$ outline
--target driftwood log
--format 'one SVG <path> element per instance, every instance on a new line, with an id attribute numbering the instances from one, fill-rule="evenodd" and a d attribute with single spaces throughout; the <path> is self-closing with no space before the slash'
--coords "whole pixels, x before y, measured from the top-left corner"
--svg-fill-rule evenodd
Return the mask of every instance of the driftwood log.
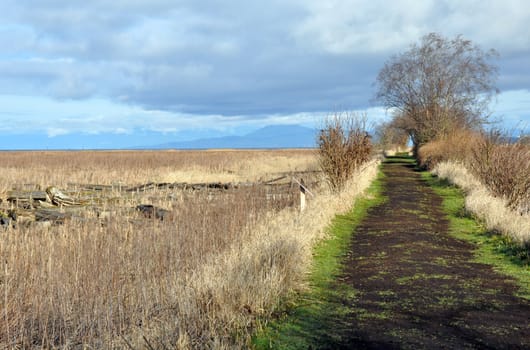
<path id="1" fill-rule="evenodd" d="M 55 187 L 51 186 L 47 188 L 46 193 L 48 194 L 50 199 L 53 204 L 66 206 L 79 205 L 83 204 L 83 203 L 79 201 L 74 199 Z"/>
<path id="2" fill-rule="evenodd" d="M 0 226 L 5 228 L 10 226 L 31 224 L 60 224 L 70 219 L 85 221 L 95 220 L 103 224 L 114 217 L 125 217 L 131 219 L 136 216 L 167 221 L 171 212 L 165 209 L 149 204 L 142 204 L 130 206 L 131 201 L 142 201 L 149 195 L 148 200 L 156 201 L 157 198 L 181 198 L 181 195 L 175 197 L 167 191 L 175 190 L 189 192 L 203 192 L 212 195 L 224 195 L 233 190 L 241 190 L 257 186 L 263 186 L 267 190 L 259 192 L 264 196 L 264 200 L 283 200 L 291 198 L 294 187 L 298 187 L 292 177 L 295 173 L 278 173 L 276 177 L 267 181 L 263 180 L 256 183 L 247 182 L 235 183 L 223 183 L 219 182 L 205 183 L 187 183 L 179 182 L 171 183 L 163 182 L 159 183 L 151 182 L 144 184 L 132 186 L 127 186 L 121 183 L 110 185 L 87 184 L 69 183 L 66 190 L 51 186 L 42 191 L 38 185 L 25 184 L 16 186 L 13 190 L 7 192 L 4 203 L 0 202 Z"/>
<path id="3" fill-rule="evenodd" d="M 64 212 L 62 212 L 56 209 L 40 209 L 35 211 L 35 220 L 38 221 L 50 221 L 54 223 L 64 223 L 65 219 L 72 217 L 72 213 Z"/>
<path id="4" fill-rule="evenodd" d="M 47 191 L 25 191 L 15 190 L 7 192 L 7 201 L 14 204 L 28 203 L 31 204 L 35 201 L 48 201 Z"/>

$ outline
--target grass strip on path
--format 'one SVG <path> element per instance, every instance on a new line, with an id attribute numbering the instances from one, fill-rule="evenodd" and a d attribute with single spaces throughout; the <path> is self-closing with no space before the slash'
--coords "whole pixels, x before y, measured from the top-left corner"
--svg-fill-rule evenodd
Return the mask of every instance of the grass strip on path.
<path id="1" fill-rule="evenodd" d="M 443 209 L 447 214 L 450 221 L 450 233 L 457 238 L 472 243 L 477 247 L 474 253 L 476 257 L 477 262 L 494 266 L 494 270 L 514 278 L 519 288 L 518 296 L 528 299 L 530 299 L 530 261 L 528 249 L 522 248 L 508 238 L 489 231 L 469 214 L 465 209 L 465 200 L 464 193 L 457 187 L 444 180 L 432 175 L 428 172 L 423 172 L 422 176 L 438 195 L 443 198 Z"/>
<path id="2" fill-rule="evenodd" d="M 479 223 L 468 216 L 464 208 L 463 194 L 459 189 L 414 168 L 414 160 L 401 157 L 388 158 L 383 172 L 389 175 L 384 179 L 382 173 L 370 189 L 370 198 L 358 201 L 349 214 L 337 216 L 330 228 L 330 238 L 316 248 L 309 290 L 299 296 L 287 312 L 264 328 L 253 340 L 256 349 L 328 349 L 362 347 L 381 348 L 396 347 L 422 348 L 439 347 L 479 347 L 506 348 L 529 345 L 526 317 L 529 304 L 517 296 L 528 299 L 530 275 L 524 257 L 503 239 L 488 233 Z"/>
<path id="3" fill-rule="evenodd" d="M 314 251 L 314 262 L 309 281 L 309 288 L 299 296 L 296 300 L 292 300 L 287 312 L 271 322 L 253 338 L 253 344 L 256 349 L 299 349 L 318 348 L 320 344 L 326 343 L 328 338 L 334 336 L 333 331 L 334 322 L 340 322 L 341 316 L 351 311 L 342 301 L 345 297 L 350 298 L 355 298 L 355 291 L 351 288 L 344 284 L 337 284 L 336 281 L 342 269 L 342 264 L 349 250 L 351 237 L 356 227 L 366 215 L 368 209 L 383 202 L 384 198 L 381 194 L 381 181 L 384 175 L 380 171 L 378 177 L 369 188 L 366 195 L 356 200 L 351 211 L 343 215 L 337 215 L 328 228 L 329 238 L 319 244 Z"/>

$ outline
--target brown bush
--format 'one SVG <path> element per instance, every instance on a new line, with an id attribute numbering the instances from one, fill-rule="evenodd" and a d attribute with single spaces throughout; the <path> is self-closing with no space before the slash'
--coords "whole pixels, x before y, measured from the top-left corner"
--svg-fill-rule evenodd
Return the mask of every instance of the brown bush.
<path id="1" fill-rule="evenodd" d="M 366 117 L 351 113 L 339 113 L 331 116 L 326 119 L 324 127 L 320 132 L 317 142 L 320 166 L 333 190 L 340 190 L 358 166 L 370 159 L 372 150 L 372 144 L 369 136 L 366 130 Z"/>
<path id="2" fill-rule="evenodd" d="M 488 189 L 494 196 L 505 199 L 509 208 L 527 213 L 530 209 L 530 146 L 522 142 L 511 143 L 509 138 L 496 129 L 487 133 L 479 133 L 468 131 L 458 131 L 445 138 L 430 142 L 420 148 L 418 154 L 418 161 L 421 167 L 428 169 L 432 169 L 440 162 L 449 160 L 462 162 Z"/>
<path id="3" fill-rule="evenodd" d="M 436 140 L 428 143 L 419 148 L 417 156 L 419 165 L 424 169 L 432 169 L 439 163 L 447 159 L 447 142 L 444 140 Z"/>
<path id="4" fill-rule="evenodd" d="M 463 162 L 467 162 L 474 152 L 475 146 L 481 142 L 482 137 L 479 133 L 468 130 L 461 130 L 454 132 L 447 137 L 430 142 L 419 148 L 418 155 L 418 162 L 421 167 L 427 169 L 433 169 L 436 165 L 442 161 L 450 160 L 454 160 Z"/>
<path id="5" fill-rule="evenodd" d="M 502 136 L 497 130 L 481 137 L 474 148 L 468 164 L 473 173 L 477 176 L 496 197 L 504 198 L 507 202 L 508 207 L 523 212 L 528 212 L 530 209 L 530 146 L 519 142 L 510 144 L 508 138 Z"/>

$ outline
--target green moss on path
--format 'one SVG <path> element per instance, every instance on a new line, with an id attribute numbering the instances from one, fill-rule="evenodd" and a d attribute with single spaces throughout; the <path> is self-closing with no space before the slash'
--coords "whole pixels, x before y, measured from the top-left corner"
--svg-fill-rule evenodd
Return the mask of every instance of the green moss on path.
<path id="1" fill-rule="evenodd" d="M 338 301 L 344 297 L 353 300 L 355 299 L 355 291 L 344 284 L 335 282 L 340 278 L 343 268 L 342 262 L 347 258 L 352 233 L 356 227 L 366 215 L 369 208 L 382 203 L 385 199 L 381 194 L 381 184 L 384 176 L 381 172 L 362 199 L 357 200 L 352 210 L 344 215 L 337 215 L 328 229 L 331 237 L 317 246 L 314 252 L 314 262 L 310 280 L 310 290 L 299 297 L 289 311 L 270 324 L 254 340 L 254 344 L 257 349 L 307 349 L 320 343 L 333 342 L 334 335 L 329 332 L 330 323 L 338 321 L 350 312 L 349 308 Z"/>
<path id="2" fill-rule="evenodd" d="M 311 291 L 303 295 L 295 306 L 279 320 L 270 325 L 255 341 L 256 348 L 291 349 L 367 349 L 484 348 L 507 349 L 530 348 L 530 303 L 524 296 L 525 266 L 516 266 L 493 269 L 490 257 L 483 258 L 477 245 L 482 228 L 472 220 L 459 221 L 454 218 L 463 218 L 462 202 L 458 202 L 454 193 L 444 194 L 441 187 L 433 190 L 434 183 L 415 169 L 411 159 L 394 158 L 382 167 L 383 177 L 375 188 L 380 187 L 379 200 L 356 208 L 358 212 L 366 211 L 366 215 L 352 213 L 338 218 L 333 227 L 334 238 L 317 249 Z M 498 269 L 507 272 L 510 268 L 515 279 L 499 273 Z"/>

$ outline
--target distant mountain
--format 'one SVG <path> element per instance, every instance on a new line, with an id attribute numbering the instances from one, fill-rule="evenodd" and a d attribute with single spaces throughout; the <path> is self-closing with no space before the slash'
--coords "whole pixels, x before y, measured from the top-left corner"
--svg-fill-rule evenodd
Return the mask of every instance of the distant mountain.
<path id="1" fill-rule="evenodd" d="M 51 137 L 44 133 L 16 134 L 0 134 L 0 150 L 81 150 L 116 149 L 127 149 L 134 145 L 138 145 L 139 140 L 144 144 L 150 145 L 158 143 L 171 142 L 176 139 L 183 138 L 190 139 L 190 132 L 166 133 L 144 130 L 134 130 L 130 133 L 119 134 L 113 133 L 70 133 Z"/>
<path id="2" fill-rule="evenodd" d="M 240 136 L 230 136 L 214 138 L 207 138 L 181 142 L 171 142 L 143 148 L 160 149 L 204 149 L 227 148 L 306 148 L 315 147 L 316 130 L 298 125 L 274 125 L 264 127 L 246 135 Z"/>

